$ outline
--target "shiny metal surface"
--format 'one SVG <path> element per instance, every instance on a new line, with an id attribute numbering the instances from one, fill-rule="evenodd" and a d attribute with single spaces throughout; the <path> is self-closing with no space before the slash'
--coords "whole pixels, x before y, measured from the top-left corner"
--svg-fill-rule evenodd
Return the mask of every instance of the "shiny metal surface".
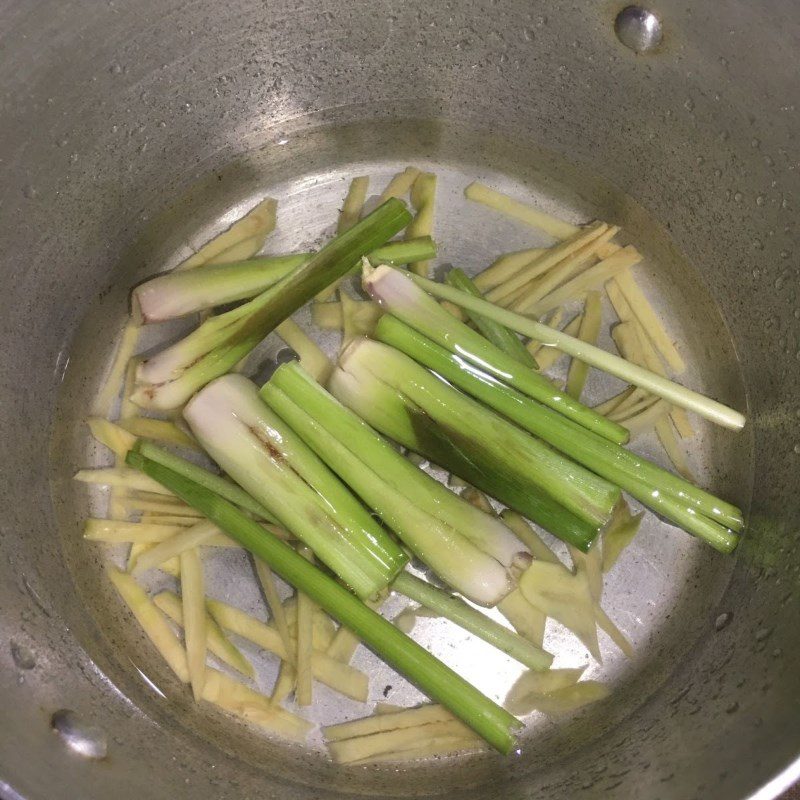
<path id="1" fill-rule="evenodd" d="M 621 10 L 615 19 L 614 28 L 620 42 L 633 51 L 639 53 L 649 52 L 655 49 L 661 44 L 663 37 L 662 24 L 660 18 L 651 10 L 640 6 L 630 5 Z"/>
<path id="2" fill-rule="evenodd" d="M 796 671 L 799 556 L 797 549 L 798 287 L 795 215 L 798 181 L 792 147 L 798 99 L 795 56 L 798 12 L 787 4 L 716 4 L 713 16 L 677 0 L 658 4 L 668 35 L 659 51 L 640 60 L 614 36 L 615 6 L 572 3 L 361 4 L 153 3 L 7 3 L 0 8 L 0 66 L 4 124 L 0 129 L 0 269 L 5 280 L 0 306 L 5 338 L 0 360 L 2 508 L 0 695 L 0 791 L 28 798 L 441 796 L 717 798 L 774 797 L 796 775 L 800 736 Z M 606 663 L 595 671 L 615 684 L 610 700 L 559 726 L 537 721 L 514 760 L 483 756 L 403 768 L 337 769 L 311 750 L 269 741 L 192 702 L 131 626 L 98 568 L 103 553 L 81 542 L 79 522 L 91 501 L 68 481 L 73 469 L 97 458 L 78 427 L 121 325 L 129 283 L 174 261 L 265 193 L 281 198 L 280 225 L 269 246 L 277 251 L 310 246 L 329 233 L 349 175 L 369 172 L 378 180 L 409 162 L 436 167 L 442 178 L 438 234 L 446 246 L 441 260 L 476 269 L 499 251 L 538 243 L 527 231 L 464 204 L 459 193 L 468 180 L 478 176 L 576 220 L 598 215 L 622 225 L 647 257 L 649 290 L 674 311 L 673 325 L 692 357 L 688 383 L 749 411 L 752 423 L 741 436 L 704 429 L 694 465 L 717 490 L 750 505 L 750 531 L 734 559 L 725 559 L 652 521 L 608 585 L 608 610 L 637 644 L 637 660 L 626 665 L 606 646 Z M 431 620 L 420 624 L 422 638 L 488 692 L 500 693 L 513 674 Z M 108 756 L 98 762 L 76 757 L 49 728 L 54 711 L 67 708 L 107 735 Z M 247 566 L 232 562 L 212 566 L 211 590 L 247 607 L 259 599 L 229 577 Z M 416 695 L 362 652 L 362 665 L 375 672 L 374 696 L 410 702 Z M 359 712 L 323 695 L 320 719 Z M 565 665 L 578 658 L 567 636 L 552 636 Z M 263 356 L 282 349 L 268 340 Z"/>

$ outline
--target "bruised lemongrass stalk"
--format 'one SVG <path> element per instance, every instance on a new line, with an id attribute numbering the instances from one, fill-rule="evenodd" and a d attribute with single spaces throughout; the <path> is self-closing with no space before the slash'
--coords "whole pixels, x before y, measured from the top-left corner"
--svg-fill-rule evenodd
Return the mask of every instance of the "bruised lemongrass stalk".
<path id="1" fill-rule="evenodd" d="M 505 566 L 481 549 L 460 530 L 427 511 L 425 497 L 435 481 L 422 471 L 414 469 L 400 454 L 392 450 L 394 457 L 403 460 L 416 474 L 412 481 L 405 476 L 402 490 L 385 476 L 383 468 L 376 470 L 365 463 L 350 442 L 343 441 L 325 424 L 327 419 L 310 413 L 270 380 L 262 389 L 262 396 L 272 409 L 296 431 L 304 440 L 381 518 L 415 554 L 449 585 L 474 601 L 487 606 L 495 605 L 510 589 L 510 580 Z M 344 414 L 350 412 L 340 406 Z"/>
<path id="2" fill-rule="evenodd" d="M 198 311 L 253 297 L 269 288 L 308 261 L 314 255 L 310 251 L 279 256 L 267 256 L 226 264 L 211 264 L 184 271 L 172 271 L 156 277 L 133 289 L 132 302 L 134 312 L 140 314 L 143 324 L 154 323 L 185 316 Z M 436 245 L 428 235 L 399 242 L 391 242 L 374 250 L 369 256 L 377 263 L 400 265 L 425 258 L 433 258 L 436 254 Z"/>
<path id="3" fill-rule="evenodd" d="M 287 529 L 312 549 L 315 554 L 362 597 L 369 597 L 387 585 L 407 561 L 405 554 L 350 492 L 290 427 L 260 400 L 255 385 L 240 375 L 227 375 L 215 381 L 194 397 L 183 412 L 193 432 L 212 458 Z"/>
<path id="4" fill-rule="evenodd" d="M 542 324 L 530 318 L 501 308 L 480 298 L 474 297 L 459 290 L 410 273 L 408 277 L 420 287 L 434 296 L 454 303 L 465 309 L 476 311 L 521 334 L 558 348 L 564 352 L 608 373 L 647 390 L 679 406 L 695 412 L 716 423 L 734 430 L 742 429 L 746 421 L 745 416 L 721 403 L 682 386 L 613 354 Z M 387 272 L 392 268 L 384 267 Z M 484 368 L 491 366 L 485 363 Z"/>
<path id="5" fill-rule="evenodd" d="M 357 376 L 338 368 L 329 380 L 329 388 L 336 398 L 381 433 L 399 443 L 425 456 L 451 473 L 522 513 L 548 530 L 557 531 L 562 539 L 575 542 L 590 542 L 597 533 L 597 526 L 585 522 L 553 500 L 523 473 L 515 480 L 510 480 L 485 461 L 486 452 L 479 442 L 471 453 L 460 443 L 450 438 L 445 430 L 406 396 L 366 372 Z"/>
<path id="6" fill-rule="evenodd" d="M 411 280 L 411 274 L 404 274 L 385 265 L 372 270 L 365 268 L 364 280 L 365 290 L 387 311 L 424 335 L 535 399 L 551 407 L 587 428 L 617 442 L 627 441 L 627 431 L 588 408 L 554 387 L 548 379 L 520 363 L 476 332 L 450 315 L 425 291 L 429 283 L 453 293 L 457 300 L 465 296 L 481 306 L 469 308 L 480 313 L 483 307 L 495 309 L 494 305 L 452 287 L 446 287 L 418 276 L 412 277 L 425 281 L 423 290 Z M 490 319 L 492 314 L 483 314 Z"/>
<path id="7" fill-rule="evenodd" d="M 271 512 L 233 482 L 213 473 L 150 442 L 139 440 L 136 444 L 137 451 L 147 458 L 163 465 L 206 487 L 261 519 L 271 522 L 275 522 L 275 518 Z"/>
<path id="8" fill-rule="evenodd" d="M 395 580 L 392 587 L 396 591 L 432 610 L 482 639 L 531 669 L 538 670 L 545 670 L 549 668 L 553 659 L 551 655 L 468 605 L 462 600 L 439 589 L 407 572 L 401 572 Z"/>
<path id="9" fill-rule="evenodd" d="M 521 480 L 527 477 L 554 500 L 578 517 L 599 528 L 607 522 L 619 497 L 618 489 L 593 473 L 573 462 L 467 395 L 459 391 L 400 351 L 380 342 L 362 339 L 354 343 L 340 361 L 343 369 L 357 376 L 365 371 L 404 394 L 428 415 L 473 458 L 479 459 L 511 480 Z M 587 543 L 576 543 L 585 548 Z"/>
<path id="10" fill-rule="evenodd" d="M 433 342 L 392 317 L 383 317 L 376 330 L 378 339 L 402 351 L 466 392 L 593 471 L 609 480 L 664 517 L 726 552 L 736 547 L 736 537 L 731 531 L 740 531 L 744 524 L 741 511 L 735 506 L 675 475 L 642 457 L 589 432 L 543 405 L 537 403 Z"/>
<path id="11" fill-rule="evenodd" d="M 491 342 L 522 364 L 533 369 L 537 369 L 537 362 L 516 334 L 508 329 L 479 314 L 467 312 L 469 317 L 481 333 Z M 474 296 L 481 297 L 481 293 L 473 281 L 460 269 L 453 269 L 448 272 L 446 279 L 449 284 Z"/>
<path id="12" fill-rule="evenodd" d="M 137 372 L 138 388 L 132 399 L 141 406 L 166 410 L 179 407 L 204 385 L 234 367 L 245 356 L 272 330 L 324 287 L 356 266 L 362 257 L 384 243 L 406 225 L 411 217 L 404 204 L 398 200 L 389 200 L 357 224 L 331 241 L 307 262 L 246 304 L 218 316 L 212 317 L 185 338 L 142 363 Z"/>
<path id="13" fill-rule="evenodd" d="M 173 271 L 158 276 L 136 287 L 131 295 L 134 312 L 138 310 L 144 323 L 154 323 L 188 315 L 197 311 L 253 297 L 276 283 L 311 257 L 310 252 L 286 255 L 262 257 L 228 264 L 203 265 L 191 270 Z"/>
<path id="14" fill-rule="evenodd" d="M 165 485 L 185 501 L 200 511 L 257 557 L 263 559 L 285 580 L 296 588 L 305 592 L 329 614 L 352 630 L 390 666 L 406 677 L 433 700 L 444 705 L 502 753 L 509 753 L 515 744 L 515 730 L 521 727 L 519 721 L 509 714 L 362 602 L 334 580 L 245 516 L 234 506 L 205 488 L 162 466 L 133 453 L 128 456 L 130 463 Z"/>
<path id="15" fill-rule="evenodd" d="M 400 456 L 393 447 L 379 436 L 362 420 L 321 387 L 312 383 L 303 369 L 297 363 L 287 363 L 276 370 L 268 384 L 282 391 L 295 403 L 358 456 L 361 461 L 422 510 L 462 533 L 478 547 L 507 567 L 512 567 L 523 552 L 519 541 L 499 520 L 473 506 L 421 471 L 407 459 Z M 262 392 L 267 398 L 270 390 L 266 386 Z"/>

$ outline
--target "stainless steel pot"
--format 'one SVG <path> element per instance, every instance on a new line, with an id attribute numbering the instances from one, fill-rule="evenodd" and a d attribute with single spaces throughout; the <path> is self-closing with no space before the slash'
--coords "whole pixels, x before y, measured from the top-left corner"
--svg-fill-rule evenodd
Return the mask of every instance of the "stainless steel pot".
<path id="1" fill-rule="evenodd" d="M 774 798 L 800 774 L 798 478 L 800 455 L 798 245 L 797 57 L 800 7 L 789 2 L 658 2 L 664 41 L 641 55 L 625 46 L 646 43 L 635 13 L 613 26 L 622 4 L 565 2 L 282 2 L 8 0 L 0 5 L 0 187 L 2 469 L 0 516 L 0 795 L 29 798 L 196 798 L 406 796 L 545 798 Z M 221 717 L 196 709 L 159 665 L 152 664 L 98 571 L 99 554 L 81 544 L 78 524 L 86 504 L 69 485 L 69 473 L 86 456 L 84 436 L 75 426 L 97 384 L 97 358 L 107 359 L 123 313 L 129 282 L 175 257 L 200 220 L 210 228 L 265 186 L 286 191 L 289 233 L 316 214 L 291 197 L 317 184 L 321 211 L 332 211 L 354 166 L 385 169 L 410 160 L 439 163 L 450 176 L 470 173 L 540 188 L 575 213 L 598 213 L 624 225 L 667 272 L 654 280 L 672 300 L 699 369 L 692 378 L 731 403 L 748 407 L 751 423 L 739 438 L 717 433 L 704 447 L 721 488 L 745 504 L 752 490 L 748 535 L 731 562 L 675 538 L 652 558 L 634 559 L 625 576 L 636 588 L 627 599 L 649 620 L 650 640 L 603 709 L 538 732 L 520 757 L 468 759 L 407 769 L 337 770 L 316 754 L 255 738 Z M 478 252 L 450 251 L 447 257 L 476 265 L 511 234 L 487 225 L 478 229 Z M 662 556 L 679 581 L 658 576 Z"/>

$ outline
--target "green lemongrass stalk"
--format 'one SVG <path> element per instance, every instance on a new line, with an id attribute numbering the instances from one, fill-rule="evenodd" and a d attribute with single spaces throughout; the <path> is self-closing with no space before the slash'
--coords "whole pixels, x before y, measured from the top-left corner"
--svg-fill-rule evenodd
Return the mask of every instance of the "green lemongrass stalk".
<path id="1" fill-rule="evenodd" d="M 144 439 L 139 439 L 136 444 L 137 451 L 147 458 L 163 465 L 208 488 L 231 502 L 252 513 L 261 519 L 274 523 L 276 519 L 272 513 L 250 495 L 232 482 L 176 455 Z"/>
<path id="2" fill-rule="evenodd" d="M 364 287 L 377 303 L 391 314 L 448 349 L 489 372 L 533 398 L 551 407 L 587 428 L 616 442 L 628 441 L 628 432 L 620 426 L 608 420 L 556 388 L 546 377 L 523 365 L 443 309 L 434 299 L 410 279 L 410 273 L 404 273 L 384 265 L 371 270 L 365 263 L 364 274 Z M 470 308 L 480 312 L 483 305 L 493 309 L 493 305 L 452 287 L 443 287 L 456 294 L 457 298 L 468 297 L 476 303 L 482 303 L 481 308 Z"/>
<path id="3" fill-rule="evenodd" d="M 508 573 L 503 565 L 481 550 L 460 532 L 424 511 L 378 472 L 371 469 L 344 443 L 335 438 L 319 421 L 310 415 L 273 384 L 267 383 L 262 389 L 261 396 L 350 487 L 366 504 L 370 506 L 407 546 L 445 582 L 477 603 L 487 606 L 495 605 L 511 588 Z"/>
<path id="4" fill-rule="evenodd" d="M 474 312 L 467 312 L 469 318 L 484 337 L 522 364 L 532 369 L 538 369 L 537 362 L 516 334 L 508 329 L 485 317 Z M 473 281 L 460 269 L 453 269 L 448 272 L 446 279 L 451 286 L 477 297 L 483 296 Z"/>
<path id="5" fill-rule="evenodd" d="M 444 705 L 503 754 L 509 753 L 515 744 L 514 730 L 522 726 L 517 720 L 354 596 L 334 580 L 216 494 L 159 464 L 132 453 L 128 455 L 129 463 L 157 480 L 210 519 L 255 556 L 263 560 L 282 578 L 297 589 L 304 592 L 329 614 L 351 630 L 390 666 L 406 677 L 431 699 Z"/>
<path id="6" fill-rule="evenodd" d="M 720 425 L 738 431 L 746 424 L 746 417 L 721 403 L 680 385 L 618 356 L 552 328 L 526 316 L 512 312 L 461 291 L 410 273 L 406 273 L 417 285 L 434 296 L 451 302 L 462 308 L 482 314 L 518 333 L 552 346 L 595 367 L 651 392 L 673 404 L 694 412 Z"/>
<path id="7" fill-rule="evenodd" d="M 334 438 L 343 443 L 367 466 L 423 511 L 440 520 L 468 538 L 480 549 L 507 567 L 525 565 L 529 563 L 517 537 L 498 519 L 476 508 L 419 469 L 371 429 L 362 419 L 340 403 L 328 392 L 317 383 L 294 361 L 278 367 L 267 385 L 281 390 L 297 405 L 322 425 Z M 261 391 L 267 402 L 270 389 Z"/>
<path id="8" fill-rule="evenodd" d="M 269 510 L 283 526 L 311 548 L 318 557 L 362 597 L 370 597 L 387 585 L 407 562 L 405 554 L 341 482 L 289 427 L 260 400 L 255 385 L 241 375 L 228 375 L 215 381 L 195 396 L 183 412 L 196 437 L 215 461 L 242 487 Z"/>
<path id="9" fill-rule="evenodd" d="M 437 254 L 437 246 L 431 236 L 426 235 L 408 239 L 404 241 L 393 241 L 374 250 L 368 257 L 372 262 L 380 264 L 399 265 L 414 263 L 421 260 L 427 260 L 435 258 Z"/>
<path id="10" fill-rule="evenodd" d="M 361 374 L 357 377 L 341 369 L 336 369 L 329 380 L 329 388 L 336 398 L 382 434 L 418 453 L 534 521 L 549 531 L 557 531 L 565 541 L 590 542 L 598 532 L 597 526 L 589 524 L 565 509 L 530 481 L 511 481 L 490 466 L 483 469 L 479 463 L 481 455 L 474 459 L 461 447 L 449 438 L 444 430 L 404 395 L 368 373 Z"/>
<path id="11" fill-rule="evenodd" d="M 580 518 L 600 528 L 608 521 L 620 495 L 619 489 L 585 468 L 575 463 L 435 375 L 401 352 L 383 343 L 360 338 L 348 348 L 339 360 L 342 368 L 355 375 L 366 371 L 404 394 L 428 415 L 475 460 L 482 459 L 484 464 L 491 464 L 499 474 L 520 480 L 527 478 L 553 499 Z"/>
<path id="12" fill-rule="evenodd" d="M 433 342 L 392 317 L 384 317 L 376 330 L 377 338 L 405 353 L 466 392 L 603 477 L 619 486 L 647 506 L 684 529 L 711 542 L 717 541 L 723 550 L 734 549 L 737 540 L 727 529 L 740 531 L 744 524 L 742 514 L 738 508 L 640 456 L 591 433 L 545 406 L 534 401 Z"/>
<path id="13" fill-rule="evenodd" d="M 202 386 L 231 369 L 271 331 L 323 288 L 358 265 L 362 257 L 382 245 L 408 223 L 412 216 L 400 200 L 389 200 L 347 231 L 332 240 L 307 262 L 247 303 L 231 311 L 209 319 L 187 337 L 142 363 L 137 370 L 138 387 L 132 398 L 140 406 L 165 410 L 181 406 Z"/>
<path id="14" fill-rule="evenodd" d="M 548 669 L 552 663 L 553 656 L 502 625 L 490 619 L 458 598 L 406 572 L 401 572 L 391 586 L 394 590 L 432 610 L 482 639 L 531 669 L 539 671 Z"/>
<path id="15" fill-rule="evenodd" d="M 156 277 L 133 289 L 132 302 L 134 312 L 139 314 L 143 323 L 154 323 L 184 316 L 201 310 L 251 298 L 272 286 L 309 260 L 314 254 L 309 251 L 285 255 L 260 257 L 227 264 L 207 264 L 188 270 L 173 271 Z M 369 257 L 377 263 L 401 265 L 436 257 L 436 245 L 429 235 L 405 241 L 391 242 L 374 250 Z"/>
<path id="16" fill-rule="evenodd" d="M 311 258 L 311 253 L 298 253 L 280 256 L 261 257 L 228 264 L 216 264 L 202 265 L 191 270 L 172 271 L 154 278 L 136 287 L 131 294 L 134 313 L 138 311 L 144 324 L 153 323 L 184 316 L 197 311 L 253 297 L 276 283 Z"/>

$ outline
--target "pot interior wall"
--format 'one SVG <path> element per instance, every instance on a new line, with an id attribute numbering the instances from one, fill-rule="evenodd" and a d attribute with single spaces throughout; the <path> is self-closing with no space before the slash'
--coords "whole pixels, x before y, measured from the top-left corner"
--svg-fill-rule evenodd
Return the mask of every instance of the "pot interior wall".
<path id="1" fill-rule="evenodd" d="M 705 43 L 722 23 L 696 20 L 678 3 L 663 8 L 669 38 L 661 54 L 636 59 L 610 33 L 614 11 L 556 4 L 425 8 L 377 3 L 367 17 L 356 3 L 296 14 L 285 7 L 159 7 L 160 24 L 152 27 L 142 2 L 134 10 L 59 5 L 37 30 L 21 6 L 11 16 L 13 30 L 29 32 L 13 74 L 7 51 L 1 66 L 16 126 L 2 137 L 5 181 L 2 271 L 8 283 L 2 302 L 6 346 L 2 356 L 4 498 L 2 588 L 5 669 L 0 680 L 12 736 L 0 736 L 0 771 L 10 786 L 30 798 L 121 795 L 222 797 L 450 794 L 536 796 L 744 797 L 790 762 L 800 742 L 790 661 L 797 648 L 797 582 L 795 465 L 797 316 L 790 216 L 793 175 L 785 170 L 787 125 L 774 109 L 769 124 L 753 112 L 756 97 L 766 110 L 790 102 L 794 88 L 774 52 L 741 80 L 727 39 L 710 55 Z M 537 725 L 510 763 L 486 755 L 403 770 L 336 771 L 317 754 L 255 737 L 221 716 L 195 709 L 129 624 L 101 576 L 101 552 L 80 540 L 80 522 L 94 498 L 76 492 L 68 477 L 95 457 L 80 426 L 121 326 L 129 284 L 161 268 L 266 191 L 282 200 L 275 251 L 312 245 L 325 237 L 351 174 L 387 175 L 408 162 L 439 168 L 448 204 L 438 223 L 446 261 L 476 270 L 499 251 L 536 244 L 530 235 L 462 204 L 459 191 L 473 177 L 484 178 L 577 220 L 599 217 L 622 225 L 647 258 L 649 284 L 692 357 L 688 382 L 750 412 L 751 425 L 741 436 L 703 429 L 696 466 L 710 486 L 746 506 L 752 491 L 751 528 L 735 559 L 722 559 L 680 533 L 650 523 L 609 593 L 610 610 L 639 644 L 635 662 L 606 664 L 616 689 L 611 701 L 562 726 Z M 49 730 L 50 715 L 67 706 L 106 732 L 110 754 L 102 763 L 79 760 Z M 754 36 L 745 9 L 729 4 L 729 29 Z M 770 68 L 771 96 L 763 99 L 760 69 Z M 468 651 L 453 655 L 455 665 L 476 660 Z M 56 49 L 70 79 L 58 73 Z"/>

